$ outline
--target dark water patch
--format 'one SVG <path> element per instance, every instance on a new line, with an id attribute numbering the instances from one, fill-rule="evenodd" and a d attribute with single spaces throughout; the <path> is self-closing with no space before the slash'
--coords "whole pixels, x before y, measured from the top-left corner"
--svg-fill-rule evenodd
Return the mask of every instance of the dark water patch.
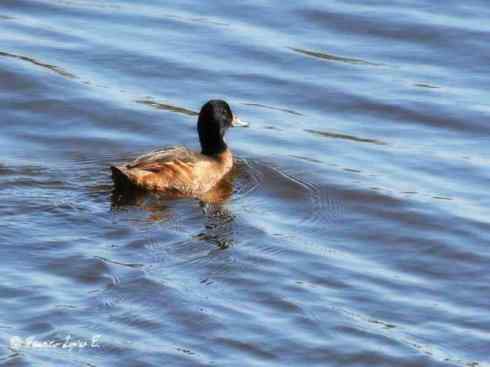
<path id="1" fill-rule="evenodd" d="M 189 116 L 198 116 L 198 113 L 194 111 L 185 108 L 172 105 L 160 102 L 158 102 L 151 100 L 136 100 L 135 102 L 143 104 L 154 108 L 172 112 L 183 114 Z"/>
<path id="2" fill-rule="evenodd" d="M 367 332 L 377 334 L 416 351 L 424 355 L 428 356 L 431 360 L 458 366 L 465 367 L 478 362 L 473 362 L 462 359 L 449 353 L 443 348 L 437 345 L 417 340 L 411 336 L 404 330 L 393 325 L 379 320 L 371 319 L 363 315 L 357 314 L 347 310 L 338 310 L 345 316 L 352 319 L 359 328 Z"/>
<path id="3" fill-rule="evenodd" d="M 74 256 L 70 256 L 53 260 L 46 264 L 46 271 L 51 274 L 71 279 L 78 283 L 85 284 L 104 284 L 109 285 L 118 282 L 105 262 L 95 258 L 91 259 L 90 258 L 84 259 Z"/>
<path id="4" fill-rule="evenodd" d="M 353 58 L 349 58 L 323 52 L 319 52 L 306 50 L 297 48 L 290 48 L 289 49 L 298 53 L 309 56 L 319 59 L 324 60 L 344 63 L 356 65 L 380 66 L 384 65 L 370 62 L 360 59 Z"/>
<path id="5" fill-rule="evenodd" d="M 310 9 L 306 8 L 302 13 L 306 18 L 322 28 L 341 34 L 368 35 L 371 40 L 388 42 L 393 41 L 407 43 L 424 44 L 428 43 L 449 45 L 448 40 L 458 31 L 449 24 L 447 25 L 441 24 L 437 26 L 428 22 L 422 22 L 417 19 L 404 20 L 398 17 L 396 21 L 385 14 L 364 13 L 358 9 L 350 12 L 346 12 L 342 9 L 337 10 L 333 9 Z"/>
<path id="6" fill-rule="evenodd" d="M 444 102 L 440 103 L 434 103 L 428 100 L 420 101 L 407 101 L 403 104 L 399 104 L 394 102 L 389 102 L 373 97 L 356 98 L 354 106 L 361 108 L 364 112 L 366 117 L 371 120 L 380 118 L 391 124 L 418 125 L 422 128 L 424 127 L 436 129 L 439 134 L 441 134 L 451 130 L 470 135 L 480 136 L 486 129 L 486 115 L 469 110 L 454 109 L 449 105 Z M 473 123 L 467 124 L 466 119 L 471 119 Z"/>
<path id="7" fill-rule="evenodd" d="M 322 161 L 311 157 L 306 157 L 294 155 L 291 155 L 292 158 L 294 158 L 306 161 L 311 163 L 315 163 L 319 164 L 323 163 Z"/>
<path id="8" fill-rule="evenodd" d="M 452 198 L 440 196 L 433 196 L 434 199 L 441 200 L 445 200 L 449 201 L 453 200 Z"/>
<path id="9" fill-rule="evenodd" d="M 199 17 L 185 16 L 174 14 L 167 13 L 163 16 L 170 18 L 178 20 L 183 22 L 196 23 L 206 24 L 214 26 L 225 27 L 230 27 L 231 24 L 225 22 L 219 21 L 215 19 L 206 17 Z"/>
<path id="10" fill-rule="evenodd" d="M 42 176 L 46 171 L 45 167 L 34 165 L 23 165 L 21 166 L 17 165 L 1 164 L 0 162 L 0 175 L 11 176 L 26 176 L 30 177 L 34 176 L 35 177 Z"/>
<path id="11" fill-rule="evenodd" d="M 18 288 L 6 286 L 0 286 L 0 295 L 1 295 L 3 299 L 13 298 L 22 297 L 26 297 L 30 295 L 31 293 L 29 290 Z"/>
<path id="12" fill-rule="evenodd" d="M 359 170 L 350 168 L 343 168 L 344 171 L 354 173 L 360 173 L 363 171 Z"/>
<path id="13" fill-rule="evenodd" d="M 259 107 L 267 109 L 275 110 L 284 112 L 295 115 L 299 116 L 303 116 L 302 114 L 293 110 L 281 108 L 270 106 L 265 105 L 256 103 L 244 103 L 244 105 L 251 106 Z"/>
<path id="14" fill-rule="evenodd" d="M 34 58 L 0 51 L 0 55 L 1 57 L 5 57 L 12 58 L 28 62 L 34 65 L 47 69 L 56 73 L 57 74 L 70 79 L 77 79 L 77 77 L 73 74 L 72 74 L 57 66 L 42 62 L 35 59 Z"/>
<path id="15" fill-rule="evenodd" d="M 51 6 L 74 7 L 80 8 L 85 10 L 89 8 L 103 9 L 116 10 L 124 9 L 124 5 L 120 4 L 110 4 L 106 2 L 97 1 L 83 0 L 63 0 L 57 1 L 55 5 L 49 0 L 40 0 L 40 3 Z"/>
<path id="16" fill-rule="evenodd" d="M 103 257 L 97 256 L 95 258 L 99 259 L 105 262 L 109 262 L 110 263 L 127 267 L 132 268 L 139 268 L 144 266 L 143 264 L 131 263 L 125 263 L 113 260 L 108 259 Z"/>
<path id="17" fill-rule="evenodd" d="M 6 357 L 0 357 L 0 362 L 4 363 L 4 366 L 16 366 L 14 367 L 30 366 L 30 362 L 26 361 L 25 357 L 21 352 L 13 351 L 8 351 L 10 352 L 4 356 Z"/>
<path id="18" fill-rule="evenodd" d="M 422 88 L 433 89 L 440 89 L 440 87 L 438 86 L 433 85 L 425 83 L 418 83 L 414 84 L 414 86 Z"/>
<path id="19" fill-rule="evenodd" d="M 25 178 L 17 177 L 17 178 L 3 182 L 0 190 L 17 189 L 22 187 L 31 188 L 34 186 L 40 188 L 62 188 L 66 186 L 66 183 L 60 180 L 49 178 L 48 179 L 44 178 L 39 179 L 29 178 Z"/>
<path id="20" fill-rule="evenodd" d="M 361 138 L 354 136 L 346 134 L 329 132 L 325 131 L 320 131 L 309 129 L 305 129 L 305 131 L 315 135 L 318 135 L 324 137 L 340 139 L 348 140 L 357 142 L 370 143 L 378 145 L 386 145 L 388 144 L 384 142 L 376 139 Z"/>

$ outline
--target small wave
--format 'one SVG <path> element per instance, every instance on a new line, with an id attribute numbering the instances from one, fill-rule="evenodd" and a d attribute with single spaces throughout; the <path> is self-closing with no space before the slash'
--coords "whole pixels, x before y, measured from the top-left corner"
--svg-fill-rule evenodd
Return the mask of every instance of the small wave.
<path id="1" fill-rule="evenodd" d="M 440 87 L 438 86 L 433 85 L 425 83 L 415 83 L 414 86 L 422 88 L 431 89 L 440 89 Z"/>
<path id="2" fill-rule="evenodd" d="M 302 49 L 299 48 L 287 47 L 291 50 L 301 54 L 320 59 L 329 61 L 346 63 L 349 64 L 358 65 L 379 66 L 383 66 L 383 64 L 375 63 L 360 59 L 355 58 L 351 58 L 339 56 L 323 52 L 319 52 Z"/>
<path id="3" fill-rule="evenodd" d="M 132 268 L 139 268 L 144 266 L 143 264 L 137 263 L 126 263 L 113 260 L 100 256 L 95 256 L 95 258 L 100 260 L 104 262 L 127 267 Z"/>
<path id="4" fill-rule="evenodd" d="M 251 194 L 260 186 L 263 179 L 263 175 L 256 165 L 251 161 L 244 159 L 236 159 L 236 161 L 233 169 L 233 173 L 236 178 L 234 188 L 234 198 L 239 199 L 245 197 Z"/>
<path id="5" fill-rule="evenodd" d="M 320 223 L 330 222 L 341 216 L 342 211 L 343 211 L 339 201 L 331 198 L 327 190 L 319 185 L 313 182 L 303 175 L 295 174 L 288 173 L 279 168 L 272 168 L 276 173 L 280 175 L 291 183 L 303 189 L 306 197 L 310 204 L 308 207 L 308 214 L 304 217 L 300 219 L 300 224 L 315 225 L 315 226 Z"/>
<path id="6" fill-rule="evenodd" d="M 24 56 L 1 51 L 0 52 L 0 56 L 17 59 L 20 60 L 28 62 L 37 66 L 39 66 L 54 72 L 64 77 L 71 79 L 77 79 L 77 77 L 73 74 L 68 72 L 61 68 L 60 67 L 43 62 L 37 60 L 31 57 Z"/>
<path id="7" fill-rule="evenodd" d="M 300 116 L 304 116 L 304 115 L 300 113 L 290 109 L 281 108 L 277 107 L 270 106 L 257 103 L 242 103 L 247 106 L 251 106 L 263 108 L 273 110 L 279 111 L 295 115 Z"/>
<path id="8" fill-rule="evenodd" d="M 200 115 L 197 112 L 181 107 L 173 105 L 155 101 L 147 99 L 142 99 L 144 100 L 137 100 L 134 102 L 146 105 L 157 109 L 173 112 L 179 113 L 190 116 L 196 116 Z"/>
<path id="9" fill-rule="evenodd" d="M 343 211 L 340 202 L 332 198 L 324 187 L 315 183 L 304 175 L 287 172 L 280 168 L 275 167 L 271 164 L 266 164 L 245 160 L 241 160 L 237 163 L 239 174 L 235 181 L 236 185 L 236 190 L 233 197 L 235 201 L 242 202 L 245 207 L 252 206 L 251 211 L 256 205 L 250 203 L 253 197 L 258 196 L 264 191 L 268 192 L 267 197 L 270 197 L 269 193 L 274 196 L 281 195 L 280 202 L 284 200 L 293 200 L 293 204 L 298 205 L 299 209 L 296 214 L 298 224 L 307 225 L 313 228 L 320 228 L 319 223 L 331 222 L 340 216 Z M 279 186 L 282 190 L 276 190 Z"/>
<path id="10" fill-rule="evenodd" d="M 353 321 L 359 328 L 369 332 L 385 336 L 386 337 L 430 357 L 432 359 L 441 362 L 445 362 L 462 367 L 469 367 L 486 366 L 488 365 L 473 361 L 468 361 L 451 354 L 438 346 L 433 344 L 427 344 L 419 341 L 410 336 L 399 326 L 382 320 L 369 317 L 365 315 L 341 308 L 334 307 L 332 309 L 342 314 Z"/>
<path id="11" fill-rule="evenodd" d="M 367 138 L 361 138 L 351 135 L 340 133 L 329 132 L 325 131 L 321 131 L 310 129 L 306 129 L 303 131 L 305 131 L 312 134 L 319 135 L 324 137 L 340 139 L 348 140 L 357 142 L 370 143 L 380 145 L 389 145 L 385 142 L 380 140 Z"/>
<path id="12" fill-rule="evenodd" d="M 86 9 L 89 8 L 109 10 L 118 10 L 122 9 L 122 5 L 110 4 L 106 2 L 102 2 L 86 0 L 60 0 L 56 1 L 56 4 L 53 4 L 53 1 L 47 0 L 37 0 L 42 2 L 46 5 L 55 6 L 60 6 L 71 7 L 82 8 Z"/>

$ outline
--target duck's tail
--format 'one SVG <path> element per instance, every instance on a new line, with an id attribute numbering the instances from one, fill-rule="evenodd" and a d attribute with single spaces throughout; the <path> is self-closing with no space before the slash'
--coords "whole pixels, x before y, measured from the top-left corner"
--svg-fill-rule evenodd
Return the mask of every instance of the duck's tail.
<path id="1" fill-rule="evenodd" d="M 112 176 L 112 178 L 116 188 L 121 189 L 127 189 L 131 187 L 133 185 L 129 179 L 126 167 L 122 166 L 111 166 Z"/>

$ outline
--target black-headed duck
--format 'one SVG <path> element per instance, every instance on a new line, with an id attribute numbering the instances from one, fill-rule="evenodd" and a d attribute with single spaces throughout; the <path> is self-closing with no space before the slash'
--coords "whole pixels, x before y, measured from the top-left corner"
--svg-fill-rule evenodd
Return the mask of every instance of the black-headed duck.
<path id="1" fill-rule="evenodd" d="M 199 114 L 197 126 L 201 148 L 201 153 L 192 151 L 184 147 L 179 146 L 151 152 L 141 156 L 129 163 L 111 167 L 113 180 L 116 185 L 124 187 L 132 186 L 145 190 L 163 192 L 174 195 L 185 196 L 199 196 L 209 191 L 230 171 L 233 165 L 233 156 L 223 139 L 227 129 L 234 126 L 248 126 L 234 116 L 228 104 L 221 100 L 211 100 L 202 107 Z"/>

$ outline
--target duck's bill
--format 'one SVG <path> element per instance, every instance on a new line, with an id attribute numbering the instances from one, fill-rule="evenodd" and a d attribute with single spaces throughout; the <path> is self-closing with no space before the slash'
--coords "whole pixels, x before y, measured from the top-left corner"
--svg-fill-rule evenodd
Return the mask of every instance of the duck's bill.
<path id="1" fill-rule="evenodd" d="M 232 122 L 232 126 L 235 127 L 248 127 L 249 125 L 249 123 L 242 121 L 238 118 L 239 117 L 234 116 Z"/>

